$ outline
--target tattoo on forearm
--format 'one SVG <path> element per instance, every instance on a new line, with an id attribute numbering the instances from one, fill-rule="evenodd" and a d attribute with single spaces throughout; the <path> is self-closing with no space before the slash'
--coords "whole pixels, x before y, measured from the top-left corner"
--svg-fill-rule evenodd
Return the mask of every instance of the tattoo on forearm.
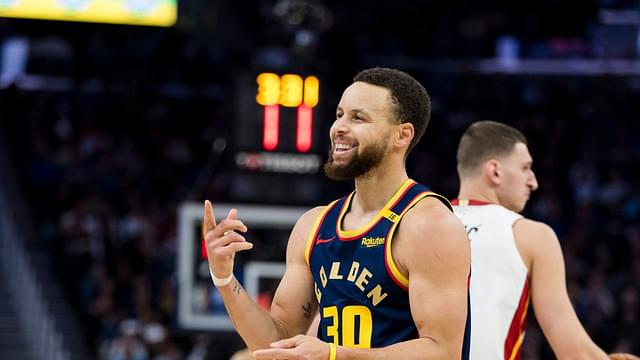
<path id="1" fill-rule="evenodd" d="M 237 294 L 240 294 L 240 291 L 242 287 L 238 280 L 235 280 L 235 283 L 233 287 L 232 291 Z"/>
<path id="2" fill-rule="evenodd" d="M 304 305 L 302 305 L 302 309 L 304 310 L 304 314 L 303 315 L 306 319 L 310 319 L 311 318 L 312 306 L 310 302 L 307 302 L 306 306 Z"/>

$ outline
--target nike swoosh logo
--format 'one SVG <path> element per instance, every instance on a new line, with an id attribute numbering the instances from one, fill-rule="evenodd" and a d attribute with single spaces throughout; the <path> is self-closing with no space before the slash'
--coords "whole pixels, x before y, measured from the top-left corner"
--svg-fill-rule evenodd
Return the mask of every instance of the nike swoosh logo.
<path id="1" fill-rule="evenodd" d="M 332 237 L 327 239 L 323 239 L 319 238 L 317 239 L 316 244 L 328 243 L 335 239 L 337 237 L 335 236 Z"/>

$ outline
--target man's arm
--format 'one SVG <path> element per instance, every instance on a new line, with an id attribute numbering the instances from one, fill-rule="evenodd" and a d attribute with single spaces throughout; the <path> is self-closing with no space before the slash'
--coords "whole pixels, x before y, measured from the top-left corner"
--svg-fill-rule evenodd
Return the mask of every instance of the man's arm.
<path id="1" fill-rule="evenodd" d="M 307 212 L 299 219 L 291 233 L 287 249 L 286 270 L 275 294 L 270 313 L 264 310 L 254 302 L 235 277 L 226 285 L 218 287 L 233 325 L 250 349 L 268 347 L 271 342 L 306 332 L 317 310 L 317 303 L 313 290 L 313 281 L 304 257 L 304 250 L 307 236 L 312 224 L 321 208 L 317 208 Z M 205 237 L 210 268 L 215 276 L 222 279 L 232 275 L 234 255 L 237 251 L 248 250 L 251 246 L 240 233 L 246 231 L 246 227 L 237 219 L 235 210 L 230 211 L 228 218 L 216 224 L 211 203 L 206 201 L 204 219 Z"/>
<path id="2" fill-rule="evenodd" d="M 405 215 L 393 241 L 393 253 L 400 270 L 409 280 L 409 293 L 412 316 L 418 330 L 419 338 L 376 349 L 365 349 L 338 347 L 336 358 L 340 360 L 359 359 L 387 360 L 392 359 L 460 359 L 467 312 L 467 283 L 470 266 L 470 251 L 468 238 L 463 226 L 459 221 L 439 200 L 425 199 Z M 253 352 L 257 359 L 303 359 L 324 360 L 329 359 L 329 345 L 310 336 L 298 336 L 272 344 L 273 348 Z"/>
<path id="3" fill-rule="evenodd" d="M 470 246 L 467 234 L 462 223 L 437 199 L 427 198 L 406 214 L 399 228 L 398 242 L 393 250 L 400 269 L 406 268 L 409 281 L 409 292 L 412 315 L 417 327 L 421 341 L 420 350 L 407 348 L 406 351 L 422 351 L 426 359 L 460 359 L 467 315 L 468 281 L 470 266 Z"/>
<path id="4" fill-rule="evenodd" d="M 555 232 L 547 225 L 527 219 L 521 219 L 515 223 L 513 230 L 519 249 L 530 262 L 529 268 L 531 284 L 532 303 L 538 321 L 555 354 L 558 359 L 608 359 L 607 354 L 593 342 L 581 324 L 572 306 L 567 292 L 565 274 L 565 267 L 561 248 Z"/>

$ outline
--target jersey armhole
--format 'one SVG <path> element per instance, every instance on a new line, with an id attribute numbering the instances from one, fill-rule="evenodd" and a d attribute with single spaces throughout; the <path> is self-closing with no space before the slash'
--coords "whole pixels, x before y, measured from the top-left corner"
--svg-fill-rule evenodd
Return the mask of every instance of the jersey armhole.
<path id="1" fill-rule="evenodd" d="M 520 216 L 514 218 L 511 225 L 511 229 L 513 240 L 513 245 L 518 262 L 518 266 L 522 266 L 522 268 L 527 274 L 527 278 L 529 278 L 531 274 L 531 270 L 530 266 L 527 262 L 528 259 L 523 255 L 523 248 L 519 245 L 518 240 L 516 236 L 515 228 L 516 224 L 526 219 L 524 218 L 526 217 Z M 532 254 L 528 254 L 528 258 L 532 258 Z M 531 249 L 526 249 L 530 252 L 531 252 Z"/>
<path id="2" fill-rule="evenodd" d="M 333 208 L 335 204 L 338 200 L 336 200 L 331 203 L 324 208 L 316 218 L 312 227 L 309 232 L 306 242 L 305 247 L 305 259 L 308 266 L 310 266 L 310 259 L 314 244 L 317 237 L 322 224 L 325 218 L 329 211 Z"/>
<path id="3" fill-rule="evenodd" d="M 392 251 L 392 242 L 393 236 L 403 216 L 421 200 L 428 197 L 436 197 L 451 209 L 453 209 L 447 199 L 440 195 L 429 191 L 425 191 L 420 193 L 413 198 L 399 216 L 399 220 L 394 223 L 389 231 L 385 244 L 385 257 L 384 255 L 386 269 L 389 275 L 396 284 L 404 290 L 408 290 L 409 284 L 409 279 L 402 274 L 399 269 L 393 258 Z"/>

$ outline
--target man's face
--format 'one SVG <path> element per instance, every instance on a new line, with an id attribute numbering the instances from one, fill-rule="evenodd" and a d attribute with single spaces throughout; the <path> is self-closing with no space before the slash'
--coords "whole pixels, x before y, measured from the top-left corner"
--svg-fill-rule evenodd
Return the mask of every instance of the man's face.
<path id="1" fill-rule="evenodd" d="M 336 118 L 330 130 L 331 147 L 327 161 L 324 166 L 325 172 L 329 178 L 336 180 L 349 180 L 365 175 L 380 165 L 386 157 L 389 147 L 390 135 L 393 128 L 390 94 L 388 89 L 357 81 L 345 90 L 336 111 Z"/>
<path id="2" fill-rule="evenodd" d="M 500 204 L 515 212 L 521 212 L 529 199 L 530 194 L 538 188 L 538 183 L 532 168 L 532 158 L 525 143 L 517 143 L 511 153 L 500 161 L 500 167 L 502 171 L 502 179 L 498 188 L 498 196 Z"/>

